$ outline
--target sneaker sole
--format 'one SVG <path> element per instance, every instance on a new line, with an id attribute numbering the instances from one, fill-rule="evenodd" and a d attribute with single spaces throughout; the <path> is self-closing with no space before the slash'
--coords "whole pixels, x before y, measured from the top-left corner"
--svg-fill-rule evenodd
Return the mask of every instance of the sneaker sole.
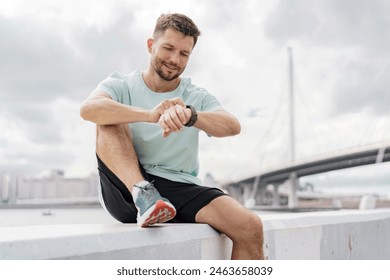
<path id="1" fill-rule="evenodd" d="M 162 200 L 158 200 L 155 205 L 146 211 L 143 216 L 138 219 L 137 224 L 142 227 L 147 227 L 157 223 L 163 223 L 170 220 L 174 218 L 176 214 L 176 211 L 173 205 Z"/>

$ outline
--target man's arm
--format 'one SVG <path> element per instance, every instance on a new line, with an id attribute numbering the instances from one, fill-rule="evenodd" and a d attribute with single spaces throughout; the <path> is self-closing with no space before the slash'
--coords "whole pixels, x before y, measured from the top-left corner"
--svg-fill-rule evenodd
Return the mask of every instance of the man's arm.
<path id="1" fill-rule="evenodd" d="M 198 117 L 197 121 L 194 126 L 197 128 L 202 130 L 208 134 L 215 137 L 223 137 L 236 135 L 240 133 L 241 127 L 239 121 L 231 114 L 224 110 L 220 110 L 213 112 L 198 112 Z"/>
<path id="2" fill-rule="evenodd" d="M 185 106 L 182 100 L 178 98 L 163 101 L 151 110 L 140 108 L 119 103 L 113 100 L 110 95 L 102 92 L 98 92 L 87 98 L 80 107 L 80 114 L 83 119 L 96 123 L 98 125 L 109 125 L 130 123 L 139 122 L 146 122 L 157 123 L 164 111 L 176 105 Z"/>
<path id="3" fill-rule="evenodd" d="M 212 136 L 217 137 L 221 137 L 232 136 L 240 133 L 241 128 L 240 124 L 236 118 L 225 110 L 219 110 L 214 112 L 198 112 L 198 118 L 194 126 Z M 163 130 L 163 136 L 165 137 L 169 136 L 173 132 L 178 132 L 184 128 L 184 124 L 188 122 L 191 117 L 191 109 L 180 106 L 176 106 L 165 111 L 163 115 L 160 118 L 159 123 Z"/>

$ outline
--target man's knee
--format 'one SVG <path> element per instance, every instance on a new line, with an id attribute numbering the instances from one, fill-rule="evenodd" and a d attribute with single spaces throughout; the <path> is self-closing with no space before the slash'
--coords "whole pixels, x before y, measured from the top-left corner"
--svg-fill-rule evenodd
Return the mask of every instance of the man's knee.
<path id="1" fill-rule="evenodd" d="M 132 136 L 129 128 L 127 124 L 120 124 L 118 125 L 98 125 L 96 131 L 96 151 L 99 156 L 104 157 L 104 154 L 112 152 L 123 153 L 129 150 L 129 147 L 132 147 Z"/>
<path id="2" fill-rule="evenodd" d="M 113 135 L 117 135 L 123 133 L 129 134 L 129 129 L 127 124 L 118 124 L 116 125 L 97 125 L 97 129 L 98 137 L 100 133 Z"/>
<path id="3" fill-rule="evenodd" d="M 237 240 L 251 242 L 255 240 L 259 242 L 263 243 L 263 224 L 259 216 L 252 212 L 247 214 L 244 218 L 240 227 L 239 233 L 235 235 Z"/>
<path id="4" fill-rule="evenodd" d="M 96 134 L 97 144 L 99 144 L 99 142 L 108 140 L 110 141 L 114 141 L 122 139 L 130 140 L 131 138 L 131 133 L 129 128 L 127 124 L 121 124 L 117 125 L 98 125 L 96 130 Z"/>
<path id="5" fill-rule="evenodd" d="M 263 233 L 263 224 L 259 216 L 253 213 L 252 213 L 248 219 L 250 220 L 249 225 L 249 229 L 252 233 L 257 235 L 260 234 L 262 235 Z"/>

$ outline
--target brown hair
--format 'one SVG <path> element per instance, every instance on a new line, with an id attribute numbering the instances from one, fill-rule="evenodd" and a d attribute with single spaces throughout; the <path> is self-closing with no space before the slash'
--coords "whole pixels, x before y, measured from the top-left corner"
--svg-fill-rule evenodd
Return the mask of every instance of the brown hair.
<path id="1" fill-rule="evenodd" d="M 164 33 L 168 28 L 172 28 L 180 32 L 186 36 L 191 36 L 194 40 L 194 46 L 196 45 L 198 37 L 201 32 L 192 20 L 183 14 L 174 13 L 172 14 L 162 14 L 157 20 L 153 35 L 156 38 Z"/>

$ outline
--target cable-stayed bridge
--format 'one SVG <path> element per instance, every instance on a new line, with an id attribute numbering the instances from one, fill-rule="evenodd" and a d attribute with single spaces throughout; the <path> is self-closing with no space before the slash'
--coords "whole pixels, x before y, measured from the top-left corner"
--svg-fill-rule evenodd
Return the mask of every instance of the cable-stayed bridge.
<path id="1" fill-rule="evenodd" d="M 288 101 L 289 143 L 290 163 L 286 158 L 286 165 L 270 170 L 259 171 L 257 174 L 231 182 L 222 183 L 220 186 L 228 191 L 234 197 L 245 204 L 250 201 L 249 205 L 253 205 L 254 200 L 256 205 L 266 205 L 271 204 L 276 205 L 280 205 L 279 187 L 282 185 L 289 185 L 288 192 L 288 203 L 289 207 L 296 207 L 298 202 L 297 195 L 299 187 L 299 178 L 307 176 L 332 171 L 385 162 L 390 161 L 390 142 L 350 149 L 299 161 L 295 161 L 295 144 L 296 140 L 295 135 L 295 100 L 293 59 L 292 48 L 288 47 L 289 94 L 286 100 Z M 270 202 L 269 191 L 267 191 L 269 186 L 273 187 L 273 191 L 272 202 Z M 276 127 L 272 121 L 268 128 Z M 387 95 L 388 91 L 383 92 Z M 279 113 L 280 111 L 274 111 Z"/>
<path id="2" fill-rule="evenodd" d="M 297 198 L 296 194 L 299 186 L 299 178 L 302 177 L 326 172 L 373 164 L 377 164 L 390 161 L 390 142 L 376 145 L 367 146 L 335 153 L 324 156 L 320 156 L 306 160 L 295 162 L 245 178 L 233 182 L 229 182 L 222 184 L 222 188 L 227 189 L 234 197 L 240 196 L 241 200 L 252 199 L 257 198 L 257 203 L 263 204 L 267 204 L 264 198 L 267 185 L 273 185 L 276 194 L 279 186 L 287 181 L 290 181 L 289 204 L 290 207 L 295 207 L 297 203 Z M 274 198 L 273 204 L 279 204 L 277 194 Z"/>

